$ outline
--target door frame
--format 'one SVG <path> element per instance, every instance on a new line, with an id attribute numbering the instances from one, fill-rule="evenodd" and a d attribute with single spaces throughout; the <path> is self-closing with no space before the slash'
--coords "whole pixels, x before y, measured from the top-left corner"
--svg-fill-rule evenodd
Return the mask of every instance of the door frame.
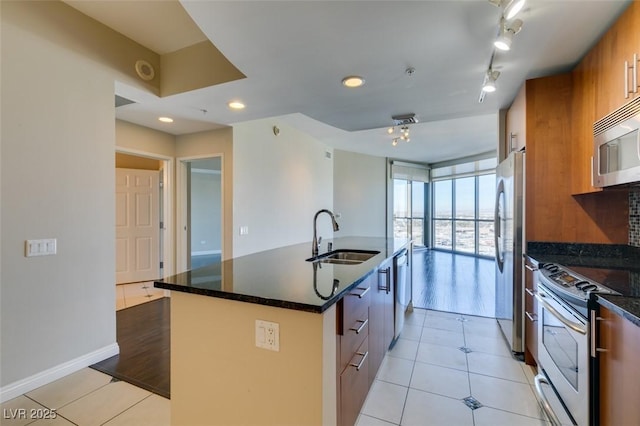
<path id="1" fill-rule="evenodd" d="M 213 153 L 192 156 L 176 157 L 176 196 L 177 200 L 176 211 L 176 273 L 187 271 L 187 264 L 188 232 L 187 223 L 189 219 L 187 209 L 187 190 L 187 168 L 185 163 L 193 160 L 197 160 L 213 158 L 220 158 L 220 171 L 221 193 L 220 201 L 221 215 L 221 259 L 224 259 L 225 225 L 226 222 L 224 201 L 225 197 L 225 182 L 224 159 L 223 153 Z"/>
<path id="2" fill-rule="evenodd" d="M 161 250 L 162 254 L 159 260 L 163 262 L 162 274 L 164 278 L 175 274 L 175 249 L 174 238 L 175 232 L 174 228 L 173 211 L 174 210 L 173 191 L 175 177 L 174 158 L 146 151 L 116 146 L 115 152 L 162 161 L 163 165 L 161 172 L 163 185 L 161 189 L 163 202 L 162 204 L 163 226 L 161 229 Z"/>

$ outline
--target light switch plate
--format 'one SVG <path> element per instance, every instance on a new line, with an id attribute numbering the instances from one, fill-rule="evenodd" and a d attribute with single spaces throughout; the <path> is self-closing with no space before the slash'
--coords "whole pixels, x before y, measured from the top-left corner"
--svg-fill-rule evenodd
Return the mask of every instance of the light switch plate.
<path id="1" fill-rule="evenodd" d="M 277 323 L 260 320 L 256 320 L 255 322 L 256 334 L 256 347 L 257 347 L 274 351 L 279 351 L 279 324 Z"/>
<path id="2" fill-rule="evenodd" d="M 57 252 L 57 239 L 53 238 L 54 239 L 48 239 L 26 240 L 25 243 L 25 257 L 30 257 L 51 255 L 55 255 Z"/>

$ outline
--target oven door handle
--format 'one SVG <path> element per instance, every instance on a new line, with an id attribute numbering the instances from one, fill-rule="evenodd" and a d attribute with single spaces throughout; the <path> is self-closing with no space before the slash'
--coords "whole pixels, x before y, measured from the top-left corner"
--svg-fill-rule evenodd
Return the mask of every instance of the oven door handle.
<path id="1" fill-rule="evenodd" d="M 547 415 L 553 426 L 561 426 L 561 422 L 553 410 L 547 398 L 546 397 L 542 388 L 542 383 L 549 385 L 551 384 L 543 374 L 539 374 L 534 377 L 536 399 L 537 399 L 540 405 Z"/>
<path id="2" fill-rule="evenodd" d="M 566 326 L 572 330 L 578 333 L 585 335 L 587 334 L 587 328 L 581 324 L 571 321 L 566 318 L 545 300 L 547 296 L 539 290 L 538 291 L 535 296 L 538 301 L 542 304 L 544 308 L 548 310 L 560 321 Z"/>

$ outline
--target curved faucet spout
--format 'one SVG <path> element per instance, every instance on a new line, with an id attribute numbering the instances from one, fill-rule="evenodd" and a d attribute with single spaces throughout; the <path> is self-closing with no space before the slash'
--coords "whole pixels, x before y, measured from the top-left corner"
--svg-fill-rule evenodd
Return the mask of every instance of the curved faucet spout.
<path id="1" fill-rule="evenodd" d="M 313 231 L 312 252 L 312 256 L 318 256 L 318 251 L 317 224 L 317 220 L 318 216 L 322 213 L 327 213 L 331 218 L 334 232 L 339 230 L 339 226 L 335 218 L 335 216 L 330 210 L 326 209 L 320 209 L 315 215 L 313 221 Z"/>

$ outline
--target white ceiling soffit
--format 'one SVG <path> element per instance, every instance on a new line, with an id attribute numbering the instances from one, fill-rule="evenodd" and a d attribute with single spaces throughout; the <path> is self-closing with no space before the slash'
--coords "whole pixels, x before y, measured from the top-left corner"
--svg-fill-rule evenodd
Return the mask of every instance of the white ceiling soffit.
<path id="1" fill-rule="evenodd" d="M 86 15 L 98 21 L 160 55 L 173 52 L 206 40 L 206 36 L 200 30 L 177 0 L 136 0 L 132 1 L 110 0 L 64 0 L 64 2 Z"/>
<path id="2" fill-rule="evenodd" d="M 495 149 L 497 142 L 497 110 L 508 107 L 525 80 L 571 70 L 628 4 L 629 0 L 578 1 L 574 0 L 530 0 L 518 17 L 524 21 L 522 31 L 515 36 L 511 52 L 496 53 L 494 68 L 502 73 L 496 83 L 498 90 L 479 103 L 480 87 L 492 53 L 501 11 L 486 0 L 400 1 L 184 1 L 180 3 L 205 35 L 247 78 L 161 99 L 156 98 L 143 102 L 125 93 L 117 93 L 139 103 L 118 108 L 117 117 L 158 129 L 157 116 L 144 122 L 133 114 L 144 115 L 146 109 L 174 114 L 173 134 L 188 133 L 195 130 L 176 130 L 182 120 L 202 123 L 201 127 L 227 125 L 270 117 L 284 117 L 305 132 L 336 148 L 415 161 L 433 162 L 471 155 Z M 420 123 L 411 126 L 411 142 L 392 147 L 385 129 L 392 124 L 391 115 L 415 113 Z M 365 77 L 364 87 L 348 90 L 341 85 L 342 78 L 353 74 Z M 230 99 L 241 99 L 248 106 L 240 112 L 230 110 L 226 104 Z M 134 14 L 140 22 L 150 19 L 149 13 L 140 11 Z M 410 66 L 416 70 L 411 76 L 404 72 Z"/>

